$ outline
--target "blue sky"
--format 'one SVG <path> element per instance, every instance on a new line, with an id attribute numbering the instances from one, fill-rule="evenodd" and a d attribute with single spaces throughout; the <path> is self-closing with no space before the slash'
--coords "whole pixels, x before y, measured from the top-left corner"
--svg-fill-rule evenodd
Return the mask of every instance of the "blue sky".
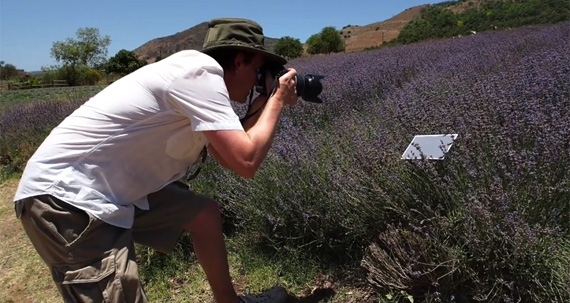
<path id="1" fill-rule="evenodd" d="M 346 25 L 364 25 L 385 20 L 410 7 L 430 3 L 437 3 L 442 1 L 404 0 L 332 0 L 324 1 L 312 0 L 300 1 L 296 0 L 282 1 L 268 0 L 264 1 L 252 0 L 239 1 L 235 0 L 175 1 L 93 0 L 0 0 L 0 59 L 27 71 L 38 71 L 43 66 L 57 64 L 49 55 L 53 42 L 63 41 L 67 38 L 75 38 L 77 29 L 87 27 L 94 27 L 99 29 L 101 35 L 110 35 L 111 43 L 108 49 L 108 56 L 112 56 L 122 49 L 133 50 L 152 39 L 172 35 L 208 20 L 220 17 L 237 17 L 255 20 L 262 25 L 266 36 L 275 38 L 290 36 L 305 42 L 308 37 L 318 32 L 327 26 L 333 26 L 339 29 Z"/>

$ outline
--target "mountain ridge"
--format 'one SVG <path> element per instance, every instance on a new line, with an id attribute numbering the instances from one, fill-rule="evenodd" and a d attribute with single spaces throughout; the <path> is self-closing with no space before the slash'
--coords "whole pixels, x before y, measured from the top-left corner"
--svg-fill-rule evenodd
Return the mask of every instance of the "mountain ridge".
<path id="1" fill-rule="evenodd" d="M 397 14 L 386 20 L 372 23 L 365 25 L 348 25 L 342 28 L 339 32 L 344 39 L 345 43 L 345 52 L 356 52 L 373 47 L 377 47 L 398 37 L 402 29 L 411 21 L 421 15 L 423 9 L 434 4 L 425 4 L 407 8 Z M 184 49 L 192 49 L 201 50 L 208 28 L 207 20 L 185 30 L 172 35 L 153 39 L 136 48 L 134 51 L 140 58 L 150 63 Z M 470 5 L 478 5 L 487 0 L 472 0 L 468 2 L 458 2 L 447 7 L 449 9 L 455 12 L 459 12 L 467 10 Z M 273 51 L 275 45 L 279 38 L 265 37 L 266 48 Z"/>

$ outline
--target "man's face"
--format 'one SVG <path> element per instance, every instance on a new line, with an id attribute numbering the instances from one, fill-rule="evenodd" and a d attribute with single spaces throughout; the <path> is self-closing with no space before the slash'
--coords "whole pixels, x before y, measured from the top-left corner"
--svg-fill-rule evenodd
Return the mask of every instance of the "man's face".
<path id="1" fill-rule="evenodd" d="M 240 103 L 245 103 L 250 92 L 257 83 L 257 70 L 263 66 L 264 58 L 261 54 L 256 54 L 254 58 L 248 64 L 245 60 L 245 57 L 243 53 L 239 53 L 236 57 L 235 64 L 235 69 L 227 74 L 226 79 L 226 84 L 229 94 L 231 100 Z"/>

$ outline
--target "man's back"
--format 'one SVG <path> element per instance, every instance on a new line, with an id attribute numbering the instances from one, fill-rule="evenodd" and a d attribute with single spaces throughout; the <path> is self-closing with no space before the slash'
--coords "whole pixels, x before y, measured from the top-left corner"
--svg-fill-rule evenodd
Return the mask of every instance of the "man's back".
<path id="1" fill-rule="evenodd" d="M 55 128 L 30 160 L 23 175 L 15 200 L 38 194 L 50 194 L 92 214 L 108 223 L 127 228 L 132 224 L 133 204 L 143 209 L 149 208 L 145 197 L 182 176 L 189 165 L 197 160 L 200 152 L 207 142 L 202 133 L 193 131 L 192 122 L 205 100 L 190 100 L 173 97 L 172 85 L 178 81 L 185 81 L 187 87 L 195 87 L 197 96 L 201 95 L 200 90 L 213 87 L 228 95 L 223 82 L 223 71 L 216 62 L 209 57 L 197 51 L 183 51 L 154 64 L 148 65 L 120 79 L 103 90 L 80 107 Z M 209 79 L 202 79 L 203 73 L 210 73 Z"/>

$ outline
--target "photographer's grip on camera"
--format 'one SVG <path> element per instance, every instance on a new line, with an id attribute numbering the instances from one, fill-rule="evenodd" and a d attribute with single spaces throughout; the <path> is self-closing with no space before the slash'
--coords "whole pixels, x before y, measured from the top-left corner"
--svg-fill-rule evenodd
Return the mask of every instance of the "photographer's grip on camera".
<path id="1" fill-rule="evenodd" d="M 322 85 L 320 81 L 325 76 L 307 74 L 309 75 L 302 76 L 296 75 L 295 79 L 297 95 L 306 101 L 316 103 L 323 103 L 319 96 L 322 91 Z M 258 84 L 256 87 L 256 91 L 261 94 L 265 94 L 265 92 L 271 92 L 275 89 L 276 81 L 288 71 L 284 66 L 280 65 L 281 66 L 265 66 L 258 70 Z M 266 73 L 268 70 L 274 79 L 273 87 L 269 91 L 266 85 Z"/>

